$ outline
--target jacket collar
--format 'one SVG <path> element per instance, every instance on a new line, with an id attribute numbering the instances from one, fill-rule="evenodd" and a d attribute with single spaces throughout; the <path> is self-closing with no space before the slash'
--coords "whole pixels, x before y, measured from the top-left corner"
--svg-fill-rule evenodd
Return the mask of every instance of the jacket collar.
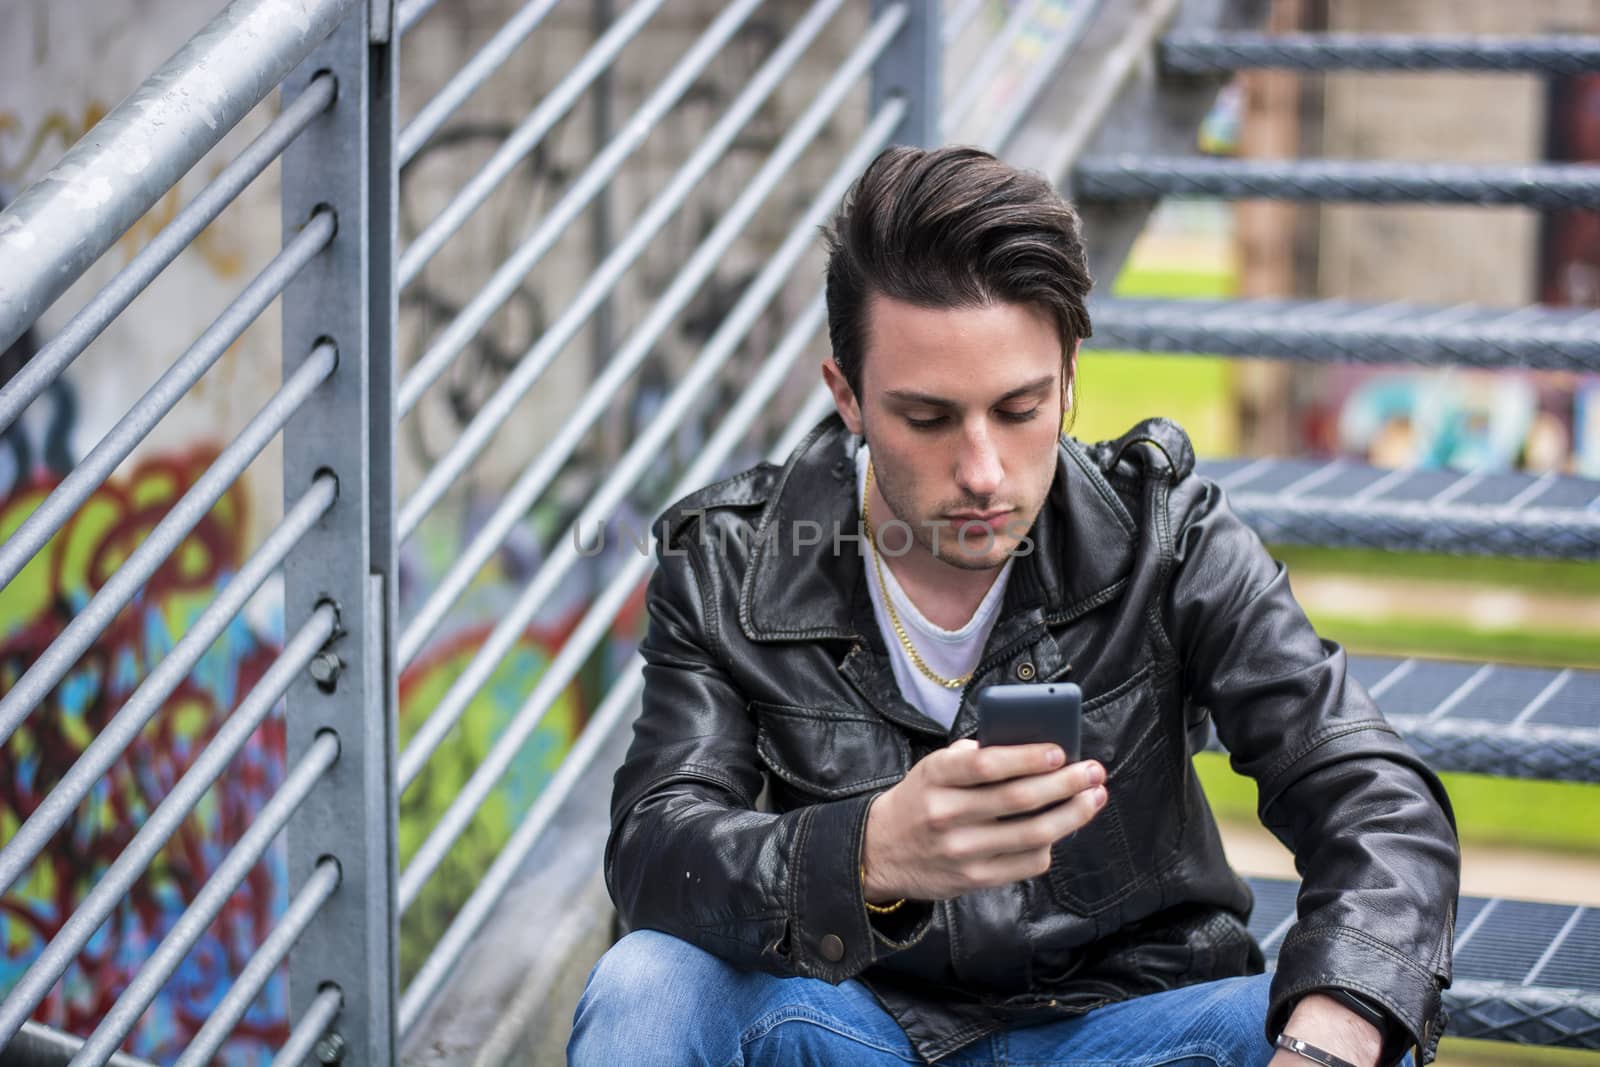
<path id="1" fill-rule="evenodd" d="M 789 457 L 760 516 L 740 594 L 740 625 L 751 641 L 858 639 L 873 617 L 865 593 L 865 560 L 852 537 L 861 534 L 856 497 L 855 455 L 860 443 L 834 412 L 813 429 Z M 1138 534 L 1133 518 L 1079 442 L 1064 435 L 1059 438 L 1057 471 L 1046 504 L 1030 532 L 1034 551 L 1016 559 L 1005 595 L 1003 616 L 1038 608 L 1049 623 L 1076 617 L 1112 596 L 1129 571 Z"/>

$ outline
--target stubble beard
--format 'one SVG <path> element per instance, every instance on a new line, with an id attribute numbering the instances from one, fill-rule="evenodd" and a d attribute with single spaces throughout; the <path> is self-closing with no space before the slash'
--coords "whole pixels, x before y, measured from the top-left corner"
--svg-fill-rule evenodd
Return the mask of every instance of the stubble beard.
<path id="1" fill-rule="evenodd" d="M 1035 507 L 1025 516 L 1020 508 L 1007 517 L 1004 531 L 994 531 L 992 538 L 982 524 L 971 524 L 962 538 L 962 521 L 937 517 L 907 520 L 902 517 L 914 509 L 903 507 L 896 477 L 885 479 L 883 470 L 879 468 L 875 470 L 878 492 L 888 504 L 893 518 L 907 524 L 917 545 L 935 559 L 958 569 L 975 572 L 996 570 L 1004 564 L 1021 543 L 1021 536 L 1032 527 L 1039 509 Z M 903 544 L 903 535 L 897 533 L 884 540 L 881 532 L 887 521 L 874 517 L 876 549 L 886 544 L 892 551 Z M 936 547 L 932 527 L 940 523 Z M 969 552 L 963 549 L 963 541 L 975 551 Z"/>

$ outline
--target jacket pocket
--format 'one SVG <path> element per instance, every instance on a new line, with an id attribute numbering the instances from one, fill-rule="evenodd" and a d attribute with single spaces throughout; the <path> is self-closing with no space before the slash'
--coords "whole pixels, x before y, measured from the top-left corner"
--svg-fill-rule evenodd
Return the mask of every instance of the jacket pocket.
<path id="1" fill-rule="evenodd" d="M 770 773 L 793 789 L 815 799 L 834 800 L 886 787 L 900 780 L 912 765 L 909 741 L 894 725 L 851 710 L 802 707 L 752 701 L 750 708 L 757 721 L 756 751 Z"/>
<path id="2" fill-rule="evenodd" d="M 1183 800 L 1180 753 L 1161 715 L 1151 671 L 1148 667 L 1110 691 L 1087 699 L 1083 713 L 1083 755 L 1100 761 L 1107 769 L 1108 803 L 1088 825 L 1055 844 L 1051 868 L 1045 877 L 1055 901 L 1070 912 L 1094 918 L 1098 937 L 1162 909 L 1161 878 L 1182 839 L 1186 810 Z"/>

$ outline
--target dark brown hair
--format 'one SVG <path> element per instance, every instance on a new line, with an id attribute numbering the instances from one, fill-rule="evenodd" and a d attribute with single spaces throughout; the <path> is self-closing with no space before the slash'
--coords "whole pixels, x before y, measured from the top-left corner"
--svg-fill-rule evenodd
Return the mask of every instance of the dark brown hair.
<path id="1" fill-rule="evenodd" d="M 827 243 L 826 296 L 833 357 L 859 399 L 871 296 L 876 294 L 924 308 L 978 307 L 999 301 L 1037 306 L 1053 316 L 1062 344 L 1064 376 L 1071 373 L 1068 360 L 1076 342 L 1092 335 L 1085 301 L 1091 285 L 1076 213 L 1040 174 L 1016 169 L 979 149 L 955 146 L 928 150 L 896 145 L 883 151 L 855 182 L 825 235 Z"/>

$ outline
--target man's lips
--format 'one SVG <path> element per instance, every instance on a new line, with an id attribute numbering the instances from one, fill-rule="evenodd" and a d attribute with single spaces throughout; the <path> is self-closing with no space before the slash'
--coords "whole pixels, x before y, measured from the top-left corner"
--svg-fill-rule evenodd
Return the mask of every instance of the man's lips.
<path id="1" fill-rule="evenodd" d="M 1014 514 L 1014 509 L 1002 509 L 988 512 L 964 512 L 948 513 L 947 518 L 951 519 L 958 527 L 970 523 L 985 525 L 998 532 L 1004 528 L 1010 516 Z"/>

